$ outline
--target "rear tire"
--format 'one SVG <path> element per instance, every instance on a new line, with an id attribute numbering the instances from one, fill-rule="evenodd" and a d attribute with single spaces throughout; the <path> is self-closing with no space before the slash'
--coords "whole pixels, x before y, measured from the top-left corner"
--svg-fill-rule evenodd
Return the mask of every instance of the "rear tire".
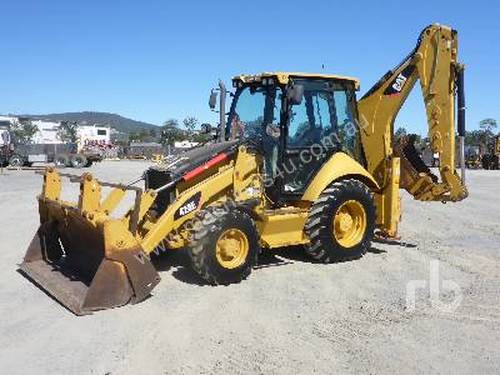
<path id="1" fill-rule="evenodd" d="M 325 263 L 359 258 L 364 255 L 369 248 L 374 235 L 375 223 L 375 208 L 371 194 L 367 186 L 356 180 L 350 179 L 331 184 L 312 205 L 305 227 L 305 231 L 311 241 L 306 247 L 306 251 L 312 258 Z"/>
<path id="2" fill-rule="evenodd" d="M 75 154 L 71 156 L 70 162 L 72 167 L 74 168 L 78 168 L 78 169 L 82 168 L 86 166 L 88 162 L 87 158 L 84 155 L 80 154 Z"/>
<path id="3" fill-rule="evenodd" d="M 227 285 L 233 283 L 238 283 L 249 276 L 256 261 L 260 249 L 258 234 L 253 220 L 248 214 L 233 208 L 229 211 L 221 206 L 217 207 L 209 207 L 199 213 L 194 221 L 194 232 L 190 243 L 187 249 L 192 262 L 192 266 L 195 272 L 211 285 Z"/>
<path id="4" fill-rule="evenodd" d="M 60 155 L 56 155 L 54 159 L 54 163 L 57 168 L 64 168 L 70 165 L 68 156 L 64 154 L 58 154 Z"/>

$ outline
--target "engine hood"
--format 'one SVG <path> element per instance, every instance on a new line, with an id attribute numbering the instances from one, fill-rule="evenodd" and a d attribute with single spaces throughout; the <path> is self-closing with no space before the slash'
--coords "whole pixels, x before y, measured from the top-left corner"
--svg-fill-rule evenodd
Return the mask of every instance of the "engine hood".
<path id="1" fill-rule="evenodd" d="M 227 142 L 222 142 L 203 146 L 186 151 L 178 155 L 176 159 L 181 159 L 171 167 L 167 165 L 163 166 L 151 167 L 156 169 L 169 172 L 174 176 L 179 177 L 185 173 L 203 164 L 222 152 L 231 153 L 235 151 L 239 141 L 225 141 Z"/>

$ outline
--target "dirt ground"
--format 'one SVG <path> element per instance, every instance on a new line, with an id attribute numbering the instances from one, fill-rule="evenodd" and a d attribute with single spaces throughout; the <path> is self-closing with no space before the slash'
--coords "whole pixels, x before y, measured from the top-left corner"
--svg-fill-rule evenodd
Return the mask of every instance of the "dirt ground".
<path id="1" fill-rule="evenodd" d="M 420 203 L 403 196 L 404 213 L 400 231 L 402 241 L 394 244 L 374 243 L 370 252 L 360 260 L 328 265 L 311 263 L 300 248 L 286 249 L 263 257 L 249 279 L 237 285 L 215 287 L 203 285 L 190 269 L 184 253 L 161 256 L 158 263 L 162 281 L 153 292 L 153 296 L 140 304 L 97 313 L 77 318 L 17 272 L 17 267 L 37 227 L 38 216 L 35 198 L 41 187 L 41 177 L 30 171 L 7 171 L 0 178 L 0 365 L 3 374 L 226 374 L 267 373 L 291 374 L 302 373 L 498 373 L 500 366 L 500 232 L 500 171 L 468 171 L 470 198 L 458 204 Z M 105 162 L 90 168 L 96 175 L 107 180 L 127 181 L 139 175 L 148 164 L 141 162 Z M 415 305 L 407 304 L 412 286 L 416 286 Z"/>

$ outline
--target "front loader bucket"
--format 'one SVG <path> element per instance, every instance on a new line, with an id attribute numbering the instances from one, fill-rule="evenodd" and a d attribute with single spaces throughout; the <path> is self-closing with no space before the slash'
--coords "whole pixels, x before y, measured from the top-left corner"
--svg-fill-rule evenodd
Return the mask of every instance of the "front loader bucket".
<path id="1" fill-rule="evenodd" d="M 54 298 L 77 315 L 83 315 L 98 310 L 121 306 L 126 304 L 139 302 L 147 297 L 160 280 L 158 273 L 144 253 L 138 241 L 127 225 L 128 220 L 111 218 L 96 206 L 92 212 L 81 208 L 90 208 L 81 195 L 79 205 L 60 201 L 53 193 L 59 193 L 58 189 L 50 191 L 51 183 L 58 182 L 59 176 L 56 171 L 47 171 L 45 175 L 44 192 L 39 198 L 40 226 L 31 242 L 21 265 L 20 270 Z M 84 175 L 80 194 L 86 195 L 85 184 L 90 183 L 97 184 L 97 181 Z"/>

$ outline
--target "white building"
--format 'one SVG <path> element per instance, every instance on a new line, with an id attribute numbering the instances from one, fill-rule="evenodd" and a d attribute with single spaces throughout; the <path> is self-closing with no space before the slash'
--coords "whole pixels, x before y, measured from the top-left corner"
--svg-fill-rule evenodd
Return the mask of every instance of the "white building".
<path id="1" fill-rule="evenodd" d="M 18 121 L 18 118 L 17 117 L 7 116 L 0 116 L 0 123 L 10 123 L 10 126 Z"/>
<path id="2" fill-rule="evenodd" d="M 61 144 L 63 143 L 59 138 L 57 134 L 60 124 L 59 122 L 52 122 L 41 120 L 32 120 L 33 125 L 37 126 L 38 130 L 33 137 L 32 143 L 37 144 Z"/>
<path id="3" fill-rule="evenodd" d="M 0 116 L 0 147 L 10 144 L 11 140 L 10 134 L 9 130 L 12 125 L 17 119 L 13 117 L 5 116 Z"/>

